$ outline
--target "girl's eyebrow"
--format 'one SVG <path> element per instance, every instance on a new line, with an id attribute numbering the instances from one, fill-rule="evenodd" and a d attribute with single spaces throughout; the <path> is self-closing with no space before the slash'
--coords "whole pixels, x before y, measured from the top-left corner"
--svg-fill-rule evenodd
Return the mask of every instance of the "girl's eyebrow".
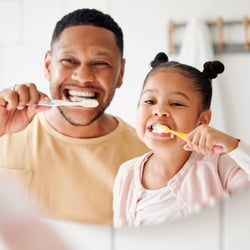
<path id="1" fill-rule="evenodd" d="M 185 99 L 190 100 L 189 96 L 184 93 L 179 91 L 176 91 L 171 93 L 178 95 L 179 95 L 184 97 Z"/>
<path id="2" fill-rule="evenodd" d="M 179 95 L 183 97 L 189 101 L 190 101 L 190 100 L 189 96 L 182 92 L 178 91 L 174 91 L 170 93 L 172 94 L 170 95 Z M 151 89 L 147 89 L 143 91 L 142 94 L 142 95 L 148 92 L 153 92 L 151 93 L 155 92 L 159 92 L 157 90 Z"/>

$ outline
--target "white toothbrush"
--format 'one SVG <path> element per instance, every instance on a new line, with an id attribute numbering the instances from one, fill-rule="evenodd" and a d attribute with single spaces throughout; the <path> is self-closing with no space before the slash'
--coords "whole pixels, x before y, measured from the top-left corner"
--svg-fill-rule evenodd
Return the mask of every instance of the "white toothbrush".
<path id="1" fill-rule="evenodd" d="M 80 106 L 88 108 L 93 108 L 98 106 L 99 104 L 97 100 L 96 99 L 86 98 L 78 102 L 72 102 L 61 100 L 57 100 L 55 99 L 51 101 L 48 103 L 40 101 L 39 101 L 37 105 L 42 106 L 47 106 L 51 107 L 56 106 Z"/>

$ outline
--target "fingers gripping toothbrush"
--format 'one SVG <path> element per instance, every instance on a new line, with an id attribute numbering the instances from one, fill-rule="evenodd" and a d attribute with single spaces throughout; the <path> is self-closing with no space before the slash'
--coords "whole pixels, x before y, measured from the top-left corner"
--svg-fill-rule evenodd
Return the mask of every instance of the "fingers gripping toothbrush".
<path id="1" fill-rule="evenodd" d="M 179 132 L 171 129 L 164 125 L 158 124 L 153 128 L 157 131 L 160 132 L 165 132 L 170 133 L 180 138 L 185 141 L 186 141 L 187 135 L 186 133 Z M 214 153 L 220 153 L 223 149 L 223 147 L 218 145 L 214 145 L 213 148 Z"/>

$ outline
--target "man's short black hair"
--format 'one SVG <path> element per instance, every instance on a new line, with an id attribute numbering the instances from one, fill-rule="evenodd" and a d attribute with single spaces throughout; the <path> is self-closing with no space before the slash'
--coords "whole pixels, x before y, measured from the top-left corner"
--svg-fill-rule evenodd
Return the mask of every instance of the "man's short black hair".
<path id="1" fill-rule="evenodd" d="M 51 48 L 56 40 L 57 40 L 64 29 L 69 27 L 81 25 L 92 25 L 98 27 L 104 28 L 111 31 L 115 36 L 116 42 L 121 52 L 122 57 L 123 55 L 123 51 L 124 47 L 123 40 L 123 34 L 122 30 L 119 26 L 110 15 L 104 13 L 98 10 L 94 9 L 82 8 L 69 13 L 61 18 L 56 24 L 55 29 L 54 29 L 51 41 Z"/>

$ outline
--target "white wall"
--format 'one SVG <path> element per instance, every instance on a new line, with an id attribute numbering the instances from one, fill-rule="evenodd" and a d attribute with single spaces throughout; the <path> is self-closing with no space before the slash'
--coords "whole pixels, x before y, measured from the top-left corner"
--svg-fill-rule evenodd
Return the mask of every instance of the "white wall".
<path id="1" fill-rule="evenodd" d="M 151 0 L 119 1 L 114 0 L 111 5 L 111 13 L 121 24 L 124 30 L 125 36 L 125 54 L 127 61 L 126 74 L 123 88 L 117 92 L 115 101 L 110 110 L 115 113 L 119 113 L 124 117 L 129 119 L 129 122 L 133 123 L 136 115 L 136 101 L 139 95 L 143 79 L 149 68 L 149 63 L 157 52 L 161 50 L 169 52 L 168 35 L 168 22 L 170 18 L 177 22 L 186 22 L 190 17 L 195 16 L 210 21 L 216 21 L 220 15 L 225 20 L 241 20 L 244 15 L 250 15 L 250 1 L 244 0 L 235 1 L 219 0 L 205 1 L 207 0 L 189 0 L 185 1 L 177 0 L 173 1 L 167 0 L 159 0 L 155 1 Z M 213 107 L 215 115 L 214 119 L 220 119 L 216 112 L 219 108 L 225 111 L 224 117 L 226 121 L 222 125 L 214 120 L 212 121 L 220 129 L 224 129 L 235 136 L 242 138 L 250 142 L 250 134 L 247 133 L 250 122 L 248 110 L 248 99 L 250 87 L 248 74 L 250 63 L 250 52 L 243 54 L 234 54 L 216 55 L 216 58 L 222 60 L 226 68 L 224 73 L 219 76 L 219 87 L 215 86 L 215 90 L 219 88 L 220 93 L 215 93 L 215 97 L 222 95 L 221 102 L 222 107 Z M 238 30 L 231 34 L 223 34 L 229 36 L 229 42 L 239 38 L 243 43 L 242 31 L 240 26 Z M 132 102 L 131 94 L 135 96 Z M 220 100 L 215 102 L 220 104 Z M 212 37 L 216 40 L 218 38 Z"/>
<path id="2" fill-rule="evenodd" d="M 210 21 L 216 21 L 220 15 L 225 20 L 239 20 L 245 15 L 250 16 L 250 0 L 213 0 L 209 1 L 203 0 L 172 1 L 168 0 L 74 0 L 45 0 L 41 1 L 35 0 L 0 0 L 0 88 L 11 86 L 15 83 L 34 82 L 44 91 L 48 92 L 48 85 L 43 75 L 43 61 L 44 53 L 48 49 L 52 31 L 56 22 L 61 16 L 74 9 L 84 7 L 97 8 L 112 15 L 116 19 L 123 29 L 125 42 L 125 57 L 127 61 L 124 82 L 122 88 L 118 90 L 108 112 L 118 115 L 134 125 L 136 114 L 136 106 L 143 80 L 149 68 L 149 63 L 158 51 L 169 52 L 168 37 L 168 20 L 172 19 L 177 22 L 186 22 L 192 15 Z M 219 88 L 222 96 L 221 103 L 222 107 L 211 106 L 215 110 L 214 123 L 218 129 L 222 129 L 238 137 L 250 142 L 250 135 L 247 131 L 250 123 L 250 117 L 248 113 L 248 98 L 250 87 L 248 73 L 250 62 L 250 53 L 236 54 L 215 55 L 225 63 L 226 71 L 220 77 Z M 225 126 L 221 124 L 220 119 L 216 113 L 217 109 L 225 110 Z M 232 34 L 230 40 L 242 36 L 242 29 Z"/>

